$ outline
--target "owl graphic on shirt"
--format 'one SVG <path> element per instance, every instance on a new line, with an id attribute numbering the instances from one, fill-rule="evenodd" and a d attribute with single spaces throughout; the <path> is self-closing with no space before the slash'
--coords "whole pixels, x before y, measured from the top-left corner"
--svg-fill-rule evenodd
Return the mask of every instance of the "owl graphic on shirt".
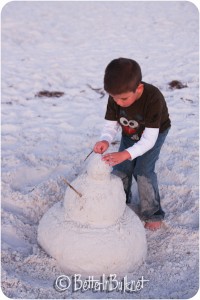
<path id="1" fill-rule="evenodd" d="M 120 110 L 119 119 L 118 121 L 122 128 L 122 132 L 127 136 L 128 136 L 133 140 L 138 141 L 140 138 L 144 129 L 144 123 L 142 119 L 142 116 L 139 115 L 129 116 L 128 115 L 124 110 Z"/>

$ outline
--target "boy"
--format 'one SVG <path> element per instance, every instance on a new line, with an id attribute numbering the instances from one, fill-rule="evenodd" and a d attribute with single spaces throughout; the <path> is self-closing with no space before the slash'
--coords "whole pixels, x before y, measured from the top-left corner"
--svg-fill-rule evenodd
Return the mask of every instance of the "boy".
<path id="1" fill-rule="evenodd" d="M 120 126 L 122 130 L 121 144 L 118 152 L 110 153 L 103 155 L 102 159 L 109 165 L 114 166 L 113 173 L 121 177 L 123 182 L 126 195 L 126 201 L 130 204 L 132 179 L 133 175 L 138 185 L 138 190 L 140 201 L 140 213 L 141 217 L 145 222 L 145 228 L 152 230 L 156 230 L 160 228 L 165 214 L 161 207 L 156 173 L 155 172 L 155 164 L 159 156 L 160 151 L 171 125 L 167 107 L 164 97 L 156 87 L 142 81 L 142 73 L 139 65 L 136 61 L 126 58 L 119 58 L 111 61 L 106 68 L 104 79 L 104 90 L 108 92 L 109 96 L 105 118 L 105 125 L 99 142 L 96 143 L 93 150 L 97 153 L 103 154 L 108 148 L 115 136 Z"/>

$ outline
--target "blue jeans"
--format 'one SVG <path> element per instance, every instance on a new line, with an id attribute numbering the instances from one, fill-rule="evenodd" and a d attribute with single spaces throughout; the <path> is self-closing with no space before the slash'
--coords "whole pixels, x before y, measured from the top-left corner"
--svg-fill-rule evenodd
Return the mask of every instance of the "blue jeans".
<path id="1" fill-rule="evenodd" d="M 121 178 L 123 182 L 124 188 L 126 195 L 126 202 L 130 204 L 131 196 L 131 192 L 132 178 L 134 177 L 137 183 L 138 187 L 138 191 L 140 203 L 140 217 L 145 221 L 156 221 L 164 219 L 165 214 L 161 207 L 159 191 L 158 187 L 157 176 L 155 172 L 155 164 L 159 157 L 159 154 L 162 146 L 168 133 L 169 128 L 162 133 L 159 134 L 156 142 L 153 148 L 148 151 L 142 155 L 131 161 L 127 160 L 113 167 L 113 173 Z M 129 136 L 122 135 L 119 151 L 122 151 L 132 146 L 135 142 Z"/>

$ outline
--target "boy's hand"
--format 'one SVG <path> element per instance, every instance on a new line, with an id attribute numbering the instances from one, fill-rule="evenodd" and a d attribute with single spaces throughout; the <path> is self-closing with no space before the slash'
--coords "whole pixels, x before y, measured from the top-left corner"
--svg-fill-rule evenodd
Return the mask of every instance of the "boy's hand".
<path id="1" fill-rule="evenodd" d="M 100 141 L 96 143 L 93 149 L 94 152 L 97 153 L 102 154 L 108 149 L 109 145 L 108 141 L 102 140 L 104 141 Z"/>
<path id="2" fill-rule="evenodd" d="M 104 160 L 106 164 L 110 164 L 108 165 L 113 166 L 118 164 L 126 160 L 131 158 L 131 157 L 128 151 L 125 150 L 125 151 L 120 152 L 116 152 L 107 154 L 102 157 L 102 160 Z"/>

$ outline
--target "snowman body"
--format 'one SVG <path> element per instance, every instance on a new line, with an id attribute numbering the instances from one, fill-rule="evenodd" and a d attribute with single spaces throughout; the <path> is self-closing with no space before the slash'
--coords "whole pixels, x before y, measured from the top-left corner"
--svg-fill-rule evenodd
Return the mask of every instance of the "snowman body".
<path id="1" fill-rule="evenodd" d="M 86 172 L 75 179 L 71 184 L 76 189 L 82 194 L 82 198 L 71 189 L 67 187 L 64 202 L 58 202 L 46 212 L 40 221 L 38 228 L 38 242 L 48 254 L 55 258 L 63 271 L 67 274 L 98 275 L 107 274 L 115 274 L 122 275 L 134 271 L 145 259 L 147 251 L 147 246 L 145 232 L 143 225 L 138 217 L 126 204 L 126 198 L 121 179 L 110 173 L 110 168 L 101 160 L 101 156 L 96 154 L 90 160 L 86 168 Z"/>

